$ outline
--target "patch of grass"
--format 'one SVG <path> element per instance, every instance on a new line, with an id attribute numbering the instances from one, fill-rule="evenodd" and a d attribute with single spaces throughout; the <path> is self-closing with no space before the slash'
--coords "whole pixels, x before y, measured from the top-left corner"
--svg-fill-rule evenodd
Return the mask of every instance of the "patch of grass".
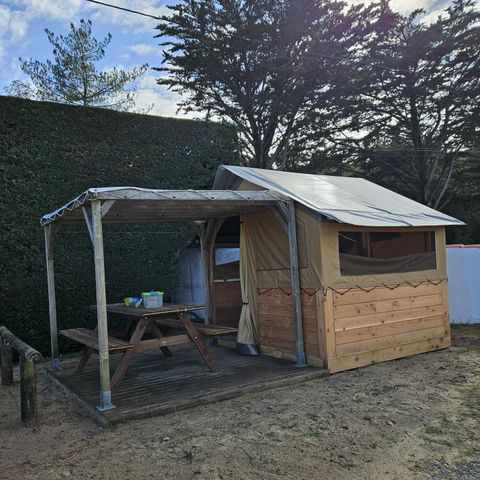
<path id="1" fill-rule="evenodd" d="M 449 427 L 451 423 L 451 421 L 444 417 L 443 417 L 440 422 L 443 427 Z"/>
<path id="2" fill-rule="evenodd" d="M 463 401 L 464 405 L 477 414 L 480 412 L 480 382 L 478 382 L 473 384 L 466 388 L 464 392 L 464 399 Z"/>
<path id="3" fill-rule="evenodd" d="M 459 335 L 471 337 L 480 338 L 480 324 L 452 324 L 451 327 L 452 333 L 458 334 Z"/>
<path id="4" fill-rule="evenodd" d="M 408 467 L 410 471 L 417 472 L 419 471 L 423 468 L 417 463 L 414 464 Z"/>
<path id="5" fill-rule="evenodd" d="M 478 452 L 476 449 L 472 448 L 467 448 L 462 452 L 465 457 L 476 457 L 478 456 Z"/>
<path id="6" fill-rule="evenodd" d="M 442 429 L 436 426 L 426 426 L 424 430 L 425 434 L 432 435 L 436 435 L 444 433 L 440 430 Z"/>
<path id="7" fill-rule="evenodd" d="M 436 443 L 440 445 L 441 445 L 449 447 L 453 447 L 454 445 L 454 443 L 447 440 L 437 438 L 433 439 L 432 437 L 431 442 Z"/>

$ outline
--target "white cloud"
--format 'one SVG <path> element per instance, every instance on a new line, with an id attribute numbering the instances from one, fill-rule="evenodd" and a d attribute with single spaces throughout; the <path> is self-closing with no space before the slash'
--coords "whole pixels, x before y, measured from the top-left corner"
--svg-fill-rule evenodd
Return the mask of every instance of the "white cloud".
<path id="1" fill-rule="evenodd" d="M 147 75 L 138 81 L 138 90 L 136 100 L 136 108 L 143 109 L 153 105 L 152 111 L 148 112 L 152 115 L 188 118 L 192 118 L 199 117 L 199 114 L 191 113 L 186 114 L 182 112 L 177 113 L 178 103 L 181 97 L 177 94 L 166 89 L 166 87 L 158 85 L 156 82 L 157 77 L 151 75 Z"/>
<path id="2" fill-rule="evenodd" d="M 407 14 L 417 9 L 422 9 L 426 11 L 430 19 L 434 19 L 452 2 L 449 0 L 391 0 L 390 3 L 392 10 L 403 14 Z M 368 4 L 377 0 L 347 0 L 348 3 L 355 4 L 365 3 Z"/>
<path id="3" fill-rule="evenodd" d="M 13 10 L 4 5 L 0 5 L 0 62 L 7 60 L 7 56 L 10 45 L 21 42 L 25 36 L 28 28 L 28 20 L 23 16 L 21 12 Z"/>
<path id="4" fill-rule="evenodd" d="M 105 24 L 119 25 L 125 27 L 127 33 L 152 32 L 158 22 L 153 18 L 130 13 L 120 10 L 103 6 L 96 6 L 95 10 L 91 18 L 96 22 L 101 22 Z M 160 5 L 160 0 L 116 0 L 115 5 L 144 13 L 155 17 L 159 17 L 163 15 L 167 15 L 169 11 L 166 5 Z"/>
<path id="5" fill-rule="evenodd" d="M 156 77 L 152 75 L 145 75 L 140 79 L 139 80 L 139 88 L 142 89 L 154 89 L 158 87 L 157 81 L 157 77 Z"/>
<path id="6" fill-rule="evenodd" d="M 133 45 L 129 47 L 129 49 L 138 55 L 146 55 L 150 53 L 154 50 L 153 46 L 143 43 L 139 43 Z"/>

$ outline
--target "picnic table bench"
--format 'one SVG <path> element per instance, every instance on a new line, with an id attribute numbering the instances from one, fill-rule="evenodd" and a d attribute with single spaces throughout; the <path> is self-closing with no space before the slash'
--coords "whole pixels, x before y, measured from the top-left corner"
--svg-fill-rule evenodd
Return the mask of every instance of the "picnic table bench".
<path id="1" fill-rule="evenodd" d="M 110 354 L 122 353 L 123 356 L 116 368 L 111 380 L 111 389 L 114 390 L 120 383 L 124 377 L 135 352 L 147 349 L 159 348 L 167 358 L 172 356 L 169 346 L 193 343 L 210 370 L 215 371 L 216 367 L 210 356 L 202 337 L 213 338 L 237 332 L 236 328 L 220 326 L 199 324 L 192 322 L 188 317 L 186 313 L 206 308 L 202 305 L 188 305 L 166 304 L 162 307 L 153 309 L 127 307 L 121 303 L 107 304 L 107 312 L 125 316 L 131 319 L 125 333 L 132 327 L 132 323 L 136 320 L 136 325 L 128 340 L 121 339 L 114 336 L 108 336 L 108 347 Z M 91 354 L 99 350 L 97 331 L 82 328 L 60 330 L 60 334 L 85 346 L 77 368 L 77 372 L 82 372 Z M 166 336 L 164 326 L 182 330 L 186 333 Z M 156 338 L 142 340 L 148 327 Z M 91 310 L 96 310 L 96 306 L 91 306 Z"/>

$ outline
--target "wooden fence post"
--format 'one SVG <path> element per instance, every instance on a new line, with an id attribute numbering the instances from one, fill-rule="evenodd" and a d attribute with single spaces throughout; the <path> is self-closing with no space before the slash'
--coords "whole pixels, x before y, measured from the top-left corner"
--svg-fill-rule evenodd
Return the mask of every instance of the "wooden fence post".
<path id="1" fill-rule="evenodd" d="M 1 383 L 6 386 L 13 384 L 13 353 L 12 348 L 4 338 L 0 336 L 0 351 L 1 373 Z"/>
<path id="2" fill-rule="evenodd" d="M 42 355 L 37 351 L 17 337 L 4 326 L 0 326 L 0 345 L 2 365 L 2 384 L 9 385 L 13 383 L 12 372 L 12 349 L 16 350 L 20 357 L 20 379 L 21 401 L 21 419 L 23 424 L 29 427 L 35 427 L 37 424 L 37 379 L 36 364 L 42 362 Z M 5 379 L 10 382 L 5 384 Z"/>
<path id="3" fill-rule="evenodd" d="M 21 418 L 23 425 L 30 427 L 37 427 L 37 382 L 36 367 L 33 361 L 20 356 L 20 375 L 21 383 L 20 387 L 21 393 Z"/>

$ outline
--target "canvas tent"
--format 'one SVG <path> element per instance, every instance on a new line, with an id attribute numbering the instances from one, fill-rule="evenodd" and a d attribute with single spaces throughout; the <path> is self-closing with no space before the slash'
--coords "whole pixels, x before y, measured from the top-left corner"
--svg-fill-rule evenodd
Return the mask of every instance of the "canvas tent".
<path id="1" fill-rule="evenodd" d="M 308 363 L 327 366 L 332 372 L 448 346 L 450 341 L 446 290 L 445 225 L 460 225 L 462 222 L 365 180 L 358 178 L 323 176 L 222 165 L 218 170 L 213 188 L 217 190 L 265 190 L 276 191 L 293 200 L 296 206 L 296 226 L 303 335 Z M 241 214 L 240 267 L 243 306 L 239 324 L 239 346 L 259 346 L 263 353 L 293 360 L 295 351 L 295 324 L 293 312 L 288 238 L 281 220 L 274 210 Z"/>
<path id="2" fill-rule="evenodd" d="M 238 283 L 241 311 L 235 320 L 239 325 L 238 343 L 242 353 L 253 353 L 258 347 L 263 354 L 294 360 L 300 367 L 306 363 L 325 367 L 334 372 L 449 346 L 450 340 L 447 300 L 444 226 L 463 223 L 362 179 L 300 174 L 229 166 L 221 166 L 217 173 L 212 191 L 185 190 L 176 191 L 126 187 L 91 188 L 57 210 L 42 217 L 41 222 L 45 235 L 52 357 L 53 368 L 58 368 L 58 338 L 54 267 L 54 240 L 58 227 L 86 223 L 93 244 L 97 303 L 97 343 L 100 361 L 100 409 L 111 408 L 109 354 L 103 237 L 103 223 L 153 223 L 192 222 L 199 236 L 206 289 L 207 323 L 216 322 L 213 259 L 217 233 L 226 219 L 240 218 L 240 262 Z"/>

